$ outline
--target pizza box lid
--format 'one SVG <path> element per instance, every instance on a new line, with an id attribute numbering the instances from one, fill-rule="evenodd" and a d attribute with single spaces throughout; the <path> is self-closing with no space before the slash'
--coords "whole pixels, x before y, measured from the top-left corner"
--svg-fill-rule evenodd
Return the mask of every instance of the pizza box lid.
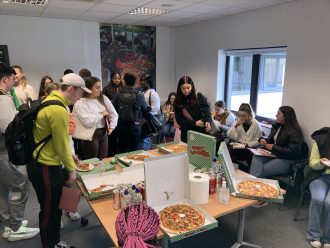
<path id="1" fill-rule="evenodd" d="M 179 145 L 186 146 L 187 148 L 187 144 L 183 142 L 179 141 L 175 141 L 177 142 L 171 142 L 163 144 L 161 144 L 157 145 L 158 150 L 164 153 L 168 154 L 177 153 L 172 150 L 167 148 L 168 146 L 173 145 Z M 178 152 L 181 153 L 187 153 L 187 150 L 183 150 L 185 151 Z"/>
<path id="2" fill-rule="evenodd" d="M 145 189 L 147 204 L 159 212 L 165 207 L 178 204 L 185 204 L 190 205 L 204 214 L 205 218 L 205 224 L 201 228 L 179 234 L 175 234 L 167 233 L 164 229 L 165 236 L 172 242 L 180 240 L 196 234 L 205 231 L 218 227 L 218 221 L 211 216 L 210 216 L 201 208 L 188 199 L 189 195 L 189 169 L 187 155 L 183 153 L 178 153 L 145 159 Z"/>
<path id="3" fill-rule="evenodd" d="M 101 198 L 111 196 L 112 190 L 116 188 L 120 184 L 125 184 L 129 183 L 136 184 L 139 182 L 144 181 L 144 165 L 137 165 L 139 166 L 125 167 L 121 172 L 116 170 L 85 175 L 81 176 L 82 182 L 85 188 L 85 195 L 88 200 L 93 200 Z M 98 192 L 91 191 L 101 185 L 108 185 L 102 191 Z"/>
<path id="4" fill-rule="evenodd" d="M 278 181 L 276 180 L 257 178 L 251 175 L 244 176 L 244 177 L 237 175 L 235 167 L 231 159 L 226 143 L 222 142 L 220 145 L 218 152 L 218 157 L 221 161 L 225 175 L 228 186 L 232 195 L 242 198 L 253 199 L 261 201 L 267 201 L 272 202 L 283 203 L 284 199 Z M 269 185 L 278 190 L 279 194 L 278 198 L 267 198 L 263 197 L 246 195 L 239 192 L 237 188 L 238 183 L 248 180 L 251 181 L 260 181 Z"/>
<path id="5" fill-rule="evenodd" d="M 123 164 L 127 166 L 135 165 L 133 166 L 144 164 L 144 161 L 132 160 L 131 160 L 124 158 L 130 155 L 143 154 L 148 156 L 151 157 L 156 156 L 146 151 L 142 150 L 138 150 L 136 151 L 125 153 L 123 153 L 115 155 L 115 159 L 117 160 Z"/>
<path id="6" fill-rule="evenodd" d="M 213 160 L 216 155 L 216 141 L 215 137 L 197 132 L 189 130 L 187 135 L 188 143 L 187 141 L 188 146 L 187 151 L 189 159 L 189 162 L 193 165 L 199 168 L 210 168 L 212 165 Z"/>

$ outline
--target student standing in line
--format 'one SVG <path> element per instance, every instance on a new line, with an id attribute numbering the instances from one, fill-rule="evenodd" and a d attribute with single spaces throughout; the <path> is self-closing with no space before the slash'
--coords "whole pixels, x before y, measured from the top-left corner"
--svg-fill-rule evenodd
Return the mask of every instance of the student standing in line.
<path id="1" fill-rule="evenodd" d="M 17 112 L 11 97 L 7 95 L 8 91 L 14 86 L 15 70 L 4 63 L 0 63 L 0 107 L 1 111 L 0 120 L 0 173 L 1 177 L 0 182 L 0 219 L 4 227 L 3 237 L 10 241 L 14 241 L 31 238 L 39 234 L 39 228 L 31 228 L 27 227 L 27 220 L 23 221 L 25 207 L 28 197 L 29 192 L 28 189 L 28 178 L 21 172 L 26 166 L 15 166 L 9 162 L 7 150 L 5 144 L 5 131 L 8 125 L 14 118 Z"/>
<path id="2" fill-rule="evenodd" d="M 40 84 L 39 92 L 38 97 L 39 98 L 43 97 L 45 94 L 45 88 L 47 84 L 52 83 L 53 83 L 53 79 L 50 76 L 46 75 L 42 77 Z"/>
<path id="3" fill-rule="evenodd" d="M 307 237 L 310 241 L 310 245 L 315 248 L 319 248 L 323 245 L 324 248 L 330 248 L 330 128 L 326 127 L 316 131 L 312 134 L 312 138 L 316 141 L 313 145 L 310 157 L 310 166 L 314 171 L 319 171 L 321 175 L 310 183 L 309 187 L 311 194 L 311 200 L 309 210 L 309 221 L 307 231 Z"/>
<path id="4" fill-rule="evenodd" d="M 87 69 L 86 68 L 79 70 L 79 76 L 80 76 L 84 79 L 88 77 L 91 77 L 92 76 L 91 72 Z"/>
<path id="5" fill-rule="evenodd" d="M 74 107 L 73 112 L 79 119 L 82 125 L 87 129 L 94 128 L 96 127 L 94 134 L 91 141 L 87 140 L 82 140 L 81 143 L 84 159 L 96 158 L 95 157 L 102 159 L 107 157 L 108 151 L 108 137 L 116 127 L 118 119 L 118 115 L 114 107 L 108 97 L 104 96 L 101 91 L 102 91 L 102 85 L 100 79 L 93 77 L 86 77 L 85 80 L 87 88 L 91 90 L 91 93 L 84 93 L 83 98 L 77 101 Z"/>
<path id="6" fill-rule="evenodd" d="M 26 77 L 23 70 L 21 66 L 17 65 L 14 65 L 13 67 L 16 73 L 15 80 L 15 92 L 18 98 L 21 103 L 22 104 L 26 103 L 29 100 L 35 100 L 37 99 L 37 95 L 36 92 L 32 86 L 28 84 Z"/>
<path id="7" fill-rule="evenodd" d="M 260 138 L 259 141 L 260 145 L 265 147 L 269 151 L 276 156 L 276 158 L 257 156 L 253 156 L 250 172 L 253 175 L 257 177 L 266 177 L 284 174 L 290 172 L 290 167 L 293 161 L 301 158 L 302 147 L 304 139 L 302 130 L 297 120 L 295 112 L 293 108 L 289 106 L 280 106 L 276 115 L 276 122 L 273 126 L 268 138 Z"/>
<path id="8" fill-rule="evenodd" d="M 44 248 L 57 248 L 68 247 L 73 248 L 74 246 L 69 245 L 65 242 L 60 240 L 60 227 L 62 212 L 58 207 L 62 192 L 62 188 L 64 184 L 71 186 L 74 182 L 76 178 L 76 174 L 75 170 L 76 166 L 69 145 L 69 136 L 68 132 L 69 126 L 69 116 L 66 108 L 58 105 L 51 105 L 41 109 L 37 114 L 33 131 L 35 142 L 40 142 L 42 139 L 51 134 L 51 138 L 39 153 L 38 160 L 29 164 L 28 169 L 29 178 L 37 194 L 38 201 L 40 205 L 39 221 L 41 241 Z M 60 89 L 54 91 L 44 99 L 44 102 L 51 100 L 56 100 L 60 102 L 65 106 L 75 103 L 82 95 L 83 91 L 91 93 L 89 89 L 85 87 L 85 82 L 80 76 L 72 73 L 64 75 L 60 81 Z M 33 156 L 35 159 L 39 149 L 34 151 Z M 68 175 L 67 181 L 64 175 L 64 169 Z"/>
<path id="9" fill-rule="evenodd" d="M 118 73 L 112 73 L 111 76 L 111 80 L 108 85 L 104 87 L 102 93 L 106 96 L 112 101 L 114 100 L 120 89 L 123 85 L 120 74 Z M 108 147 L 109 153 L 108 155 L 112 157 L 113 156 L 118 153 L 118 131 L 116 128 L 108 137 Z"/>
<path id="10" fill-rule="evenodd" d="M 179 79 L 177 90 L 177 95 L 175 103 L 175 117 L 177 122 L 181 127 L 181 141 L 187 142 L 187 134 L 188 130 L 191 130 L 203 133 L 209 133 L 211 129 L 211 118 L 210 107 L 208 103 L 206 98 L 199 92 L 196 96 L 195 88 L 194 84 L 192 80 L 189 76 L 184 76 Z"/>
<path id="11" fill-rule="evenodd" d="M 255 118 L 254 112 L 250 104 L 246 103 L 242 103 L 239 108 L 238 113 L 238 117 L 236 121 L 231 128 L 227 131 L 227 135 L 232 141 L 240 143 L 245 145 L 245 149 L 229 149 L 231 157 L 234 162 L 241 161 L 246 161 L 250 166 L 252 158 L 252 152 L 246 148 L 257 146 L 259 144 L 258 141 L 262 134 L 262 130 L 259 123 Z"/>

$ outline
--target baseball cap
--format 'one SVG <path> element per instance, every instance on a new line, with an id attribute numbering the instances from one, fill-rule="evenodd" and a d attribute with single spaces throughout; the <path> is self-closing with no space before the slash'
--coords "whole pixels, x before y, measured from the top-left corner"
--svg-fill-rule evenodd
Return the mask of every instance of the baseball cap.
<path id="1" fill-rule="evenodd" d="M 65 75 L 64 75 L 61 80 L 60 85 L 65 85 L 79 87 L 85 91 L 85 92 L 90 93 L 92 91 L 85 86 L 85 82 L 83 78 L 78 75 L 74 73 L 70 73 Z"/>

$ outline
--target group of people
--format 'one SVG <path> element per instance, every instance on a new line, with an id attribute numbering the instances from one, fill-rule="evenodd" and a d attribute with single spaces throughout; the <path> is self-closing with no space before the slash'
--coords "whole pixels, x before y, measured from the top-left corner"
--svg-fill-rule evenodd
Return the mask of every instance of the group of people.
<path id="1" fill-rule="evenodd" d="M 215 136 L 220 141 L 238 142 L 244 145 L 245 149 L 229 149 L 233 161 L 246 161 L 250 168 L 250 173 L 257 177 L 266 177 L 288 173 L 292 162 L 303 157 L 304 136 L 293 108 L 289 106 L 283 106 L 278 109 L 275 122 L 268 137 L 262 136 L 262 130 L 249 103 L 242 103 L 237 112 L 237 117 L 227 109 L 224 101 L 216 101 L 213 113 L 207 98 L 196 90 L 193 80 L 188 76 L 184 76 L 179 79 L 176 92 L 171 92 L 166 102 L 161 107 L 159 95 L 153 88 L 151 77 L 147 74 L 139 80 L 132 74 L 126 73 L 122 79 L 119 73 L 111 74 L 111 81 L 102 89 L 101 79 L 93 76 L 87 69 L 81 70 L 78 75 L 71 70 L 66 71 L 57 85 L 50 76 L 44 76 L 40 82 L 39 96 L 28 83 L 21 66 L 11 66 L 0 63 L 0 106 L 4 111 L 0 118 L 0 167 L 1 175 L 5 175 L 0 182 L 0 218 L 5 227 L 3 237 L 11 241 L 34 237 L 40 232 L 43 247 L 73 247 L 60 240 L 61 212 L 58 207 L 63 185 L 71 186 L 76 178 L 75 168 L 79 161 L 73 145 L 72 136 L 77 138 L 81 152 L 80 157 L 84 159 L 97 157 L 101 159 L 115 154 L 137 150 L 138 148 L 151 149 L 151 137 L 141 137 L 142 126 L 148 114 L 164 114 L 164 124 L 161 133 L 163 141 L 171 140 L 179 130 L 181 141 L 187 142 L 187 132 L 191 130 Z M 39 228 L 29 228 L 24 218 L 24 207 L 28 197 L 27 178 L 21 171 L 22 167 L 9 163 L 4 140 L 5 129 L 15 116 L 20 105 L 38 98 L 45 101 L 56 100 L 64 106 L 50 105 L 40 110 L 36 117 L 33 131 L 35 143 L 51 133 L 51 139 L 42 149 L 34 151 L 35 160 L 27 166 L 28 177 L 36 191 L 41 210 L 39 216 Z M 310 183 L 311 198 L 310 215 L 307 236 L 312 247 L 330 247 L 330 233 L 328 208 L 330 208 L 329 192 L 330 182 L 330 128 L 325 128 L 313 134 L 315 141 L 310 160 L 311 168 L 322 172 L 318 178 Z M 253 156 L 248 148 L 258 147 L 262 146 L 274 155 L 274 157 Z M 131 210 L 119 217 L 116 223 L 124 222 L 127 215 L 132 211 L 151 213 L 143 208 Z M 117 223 L 118 228 L 117 233 L 123 239 L 125 230 Z M 212 126 L 216 126 L 217 131 L 212 130 Z M 142 81 L 141 85 L 137 85 L 137 81 Z M 158 230 L 157 224 L 153 229 Z"/>

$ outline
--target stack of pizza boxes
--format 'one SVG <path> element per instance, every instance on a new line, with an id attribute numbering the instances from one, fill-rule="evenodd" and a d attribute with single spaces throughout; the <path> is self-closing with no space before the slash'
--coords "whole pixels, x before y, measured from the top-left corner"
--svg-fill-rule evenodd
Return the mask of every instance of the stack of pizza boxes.
<path id="1" fill-rule="evenodd" d="M 222 164 L 225 174 L 226 180 L 232 195 L 238 197 L 242 198 L 253 199 L 261 201 L 267 201 L 272 202 L 283 203 L 283 196 L 279 185 L 277 180 L 273 180 L 267 179 L 257 178 L 251 175 L 247 174 L 245 176 L 241 176 L 237 175 L 236 170 L 232 162 L 226 143 L 222 142 L 219 148 L 218 153 L 218 157 Z M 246 181 L 261 182 L 266 184 L 274 189 L 277 195 L 276 197 L 262 197 L 254 195 L 250 195 L 242 193 L 238 190 L 238 185 L 241 183 Z"/>
<path id="2" fill-rule="evenodd" d="M 189 198 L 189 173 L 192 169 L 188 163 L 187 153 L 177 153 L 175 154 L 170 154 L 159 157 L 153 157 L 145 160 L 145 176 L 146 196 L 147 204 L 153 208 L 159 213 L 166 207 L 182 204 L 190 206 L 202 214 L 205 218 L 204 224 L 193 230 L 177 233 L 171 232 L 169 231 L 161 225 L 161 229 L 163 230 L 166 237 L 172 242 L 178 241 L 193 235 L 218 227 L 218 222 L 200 207 L 194 204 Z"/>

